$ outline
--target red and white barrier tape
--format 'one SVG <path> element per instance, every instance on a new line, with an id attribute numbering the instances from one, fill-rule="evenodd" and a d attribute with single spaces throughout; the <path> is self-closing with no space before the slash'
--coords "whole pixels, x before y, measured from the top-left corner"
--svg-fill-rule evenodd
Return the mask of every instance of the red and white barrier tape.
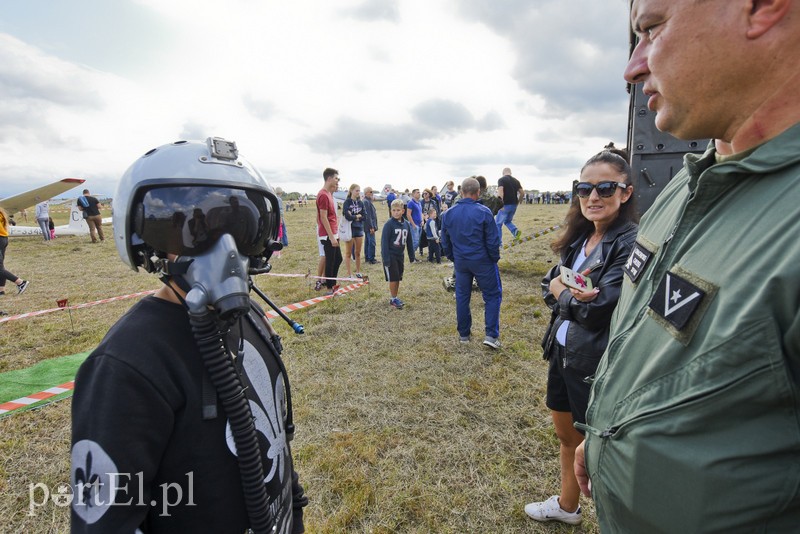
<path id="1" fill-rule="evenodd" d="M 55 387 L 53 387 L 41 392 L 32 394 L 21 398 L 0 404 L 0 415 L 24 407 L 69 391 L 73 390 L 74 386 L 74 380 Z"/>
<path id="2" fill-rule="evenodd" d="M 547 234 L 556 230 L 561 226 L 557 225 L 545 229 L 545 230 L 537 232 L 531 235 L 523 237 L 508 244 L 503 245 L 503 249 L 507 249 L 521 244 L 527 241 L 530 241 L 543 235 Z"/>
<path id="3" fill-rule="evenodd" d="M 0 324 L 10 321 L 37 316 L 60 311 L 90 307 L 115 301 L 144 296 L 154 293 L 157 290 L 151 290 L 125 295 L 103 299 L 96 301 L 69 306 L 30 312 L 17 315 L 0 318 Z"/>
<path id="4" fill-rule="evenodd" d="M 362 279 L 357 277 L 342 278 L 318 276 L 307 274 L 295 274 L 273 273 L 263 273 L 258 276 L 273 276 L 277 277 L 298 278 L 302 278 L 324 280 L 349 281 L 359 282 Z"/>
<path id="5" fill-rule="evenodd" d="M 55 396 L 74 389 L 74 380 L 61 385 L 11 401 L 0 404 L 0 416 L 9 412 Z M 353 291 L 369 283 L 368 278 L 360 282 L 345 287 L 341 287 L 332 294 L 322 296 L 281 307 L 280 309 L 285 313 L 305 308 L 332 298 L 336 296 L 345 294 Z M 266 313 L 267 317 L 274 318 L 278 318 L 278 313 L 271 311 Z M 122 298 L 130 298 L 132 295 L 121 297 L 115 297 L 111 299 L 104 299 L 105 303 L 112 300 L 119 300 Z M 95 302 L 71 307 L 72 308 L 85 307 L 90 304 L 94 306 Z M 154 290 L 135 294 L 136 295 L 145 295 L 154 292 Z M 57 311 L 65 308 L 58 308 L 50 311 Z"/>
<path id="6" fill-rule="evenodd" d="M 155 293 L 155 289 L 146 291 L 103 299 L 96 301 L 69 306 L 62 308 L 55 308 L 42 310 L 4 317 L 0 317 L 0 324 L 11 321 L 43 315 L 60 311 L 78 309 L 90 307 L 115 301 L 144 296 Z M 290 274 L 264 273 L 267 275 L 288 277 L 311 278 L 316 278 L 324 280 L 351 281 L 362 282 L 362 278 L 329 278 L 312 276 L 300 274 Z M 364 284 L 356 284 L 355 287 L 359 287 Z"/>
<path id="7" fill-rule="evenodd" d="M 340 287 L 334 294 L 317 297 L 296 303 L 281 307 L 281 311 L 287 313 L 308 307 L 328 299 L 351 292 L 369 283 L 368 280 L 364 280 L 357 283 L 344 287 Z M 268 317 L 273 318 L 279 317 L 277 313 L 273 311 L 265 313 Z"/>

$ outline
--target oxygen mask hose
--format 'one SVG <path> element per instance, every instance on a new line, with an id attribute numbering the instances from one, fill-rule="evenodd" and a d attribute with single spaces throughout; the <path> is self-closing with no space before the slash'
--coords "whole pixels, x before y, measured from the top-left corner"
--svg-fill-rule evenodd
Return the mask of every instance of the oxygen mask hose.
<path id="1" fill-rule="evenodd" d="M 240 378 L 233 360 L 225 349 L 214 314 L 204 304 L 200 307 L 201 313 L 196 313 L 198 297 L 202 290 L 194 289 L 186 296 L 191 328 L 204 364 L 230 423 L 240 470 L 244 497 L 251 528 L 255 533 L 269 533 L 272 521 L 269 512 L 267 489 L 264 483 L 265 474 L 253 416 Z"/>
<path id="2" fill-rule="evenodd" d="M 230 322 L 250 311 L 246 280 L 239 278 L 244 288 L 243 296 L 239 294 L 241 285 L 236 283 L 237 274 L 242 274 L 246 279 L 247 265 L 246 257 L 243 265 L 236 261 L 238 255 L 221 249 L 216 252 L 223 252 L 226 259 L 216 261 L 207 254 L 194 259 L 184 278 L 192 286 L 185 299 L 192 331 L 202 359 L 230 425 L 239 465 L 245 503 L 252 531 L 258 534 L 271 532 L 271 526 L 274 522 L 269 511 L 267 490 L 264 483 L 265 473 L 253 415 L 240 377 L 233 359 L 226 350 L 217 323 L 218 319 Z M 230 294 L 220 291 L 220 287 L 210 283 L 217 279 Z M 230 235 L 224 235 L 220 240 L 227 238 L 234 242 Z M 213 293 L 208 292 L 207 287 L 213 287 Z M 225 269 L 221 277 L 219 269 Z"/>

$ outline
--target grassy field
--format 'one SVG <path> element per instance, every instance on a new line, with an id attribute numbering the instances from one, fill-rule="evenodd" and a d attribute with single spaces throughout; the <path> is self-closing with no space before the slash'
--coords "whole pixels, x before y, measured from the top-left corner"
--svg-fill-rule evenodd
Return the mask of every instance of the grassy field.
<path id="1" fill-rule="evenodd" d="M 363 267 L 371 282 L 367 287 L 291 314 L 307 331 L 297 336 L 283 322 L 275 323 L 285 345 L 284 356 L 292 384 L 297 433 L 293 444 L 296 466 L 311 502 L 305 513 L 308 533 L 369 532 L 374 533 L 597 532 L 592 503 L 584 499 L 584 525 L 538 524 L 525 517 L 523 504 L 558 493 L 558 446 L 544 399 L 546 368 L 539 345 L 549 314 L 540 297 L 539 280 L 556 259 L 549 249 L 552 233 L 503 251 L 500 268 L 504 291 L 501 318 L 502 351 L 492 352 L 481 345 L 483 306 L 479 293 L 473 293 L 474 337 L 479 339 L 466 346 L 457 342 L 454 295 L 443 290 L 442 278 L 450 274 L 450 266 L 429 264 L 407 265 L 399 296 L 407 303 L 403 311 L 390 308 L 380 265 Z M 92 246 L 87 237 L 59 237 L 48 246 L 36 238 L 11 238 L 5 267 L 32 283 L 25 295 L 0 297 L 0 309 L 12 314 L 55 307 L 55 301 L 64 298 L 75 304 L 159 287 L 156 277 L 131 271 L 122 265 L 111 242 Z M 69 481 L 70 399 L 0 420 L 0 532 L 68 532 L 69 510 L 48 504 L 29 517 L 29 484 L 42 483 L 53 489 Z M 91 350 L 134 299 L 73 311 L 74 329 L 66 312 L 0 324 L 0 372 L 23 368 L 45 359 Z M 273 264 L 275 273 L 315 273 L 317 262 L 313 209 L 304 208 L 287 214 L 290 247 Z M 255 282 L 281 306 L 317 296 L 310 281 L 261 275 Z M 521 206 L 514 220 L 527 236 L 563 221 L 566 206 Z M 381 205 L 378 213 L 382 224 L 388 210 Z"/>

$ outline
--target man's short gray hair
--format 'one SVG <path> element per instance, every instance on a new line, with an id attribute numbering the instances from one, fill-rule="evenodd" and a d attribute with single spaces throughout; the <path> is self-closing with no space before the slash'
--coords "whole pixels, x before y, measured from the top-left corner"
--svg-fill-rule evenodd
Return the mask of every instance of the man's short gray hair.
<path id="1" fill-rule="evenodd" d="M 466 196 L 478 193 L 480 189 L 479 182 L 474 177 L 470 177 L 463 180 L 461 187 L 462 194 Z"/>

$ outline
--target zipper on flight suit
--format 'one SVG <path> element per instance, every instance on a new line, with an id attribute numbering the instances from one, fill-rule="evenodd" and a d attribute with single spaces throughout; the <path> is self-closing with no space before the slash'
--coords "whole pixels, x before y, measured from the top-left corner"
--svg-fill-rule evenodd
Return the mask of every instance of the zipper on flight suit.
<path id="1" fill-rule="evenodd" d="M 657 254 L 657 257 L 653 258 L 653 266 L 658 265 L 665 254 L 681 223 L 684 219 L 686 215 L 687 209 L 690 203 L 696 197 L 696 191 L 690 191 L 684 204 L 683 204 L 681 212 L 669 234 L 662 244 Z M 646 279 L 650 281 L 656 269 L 653 268 L 648 270 L 647 278 Z"/>

